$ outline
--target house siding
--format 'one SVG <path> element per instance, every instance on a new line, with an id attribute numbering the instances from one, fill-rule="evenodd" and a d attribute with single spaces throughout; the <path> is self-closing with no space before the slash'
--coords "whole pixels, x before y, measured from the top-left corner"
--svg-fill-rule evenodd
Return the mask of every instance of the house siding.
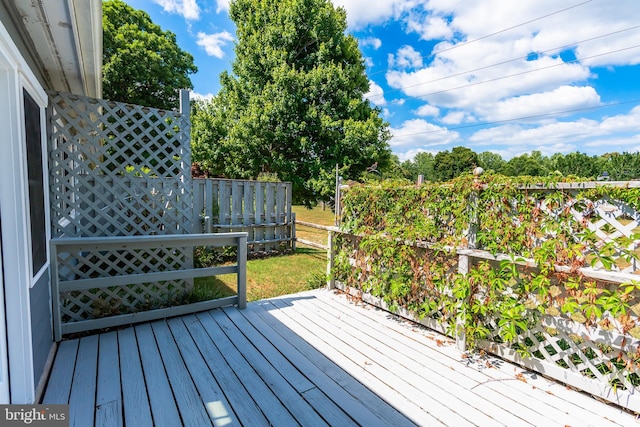
<path id="1" fill-rule="evenodd" d="M 33 354 L 33 362 L 34 376 L 36 383 L 43 373 L 47 358 L 53 343 L 51 316 L 50 291 L 49 280 L 50 275 L 48 269 L 34 285 L 30 290 L 30 302 L 31 322 Z"/>

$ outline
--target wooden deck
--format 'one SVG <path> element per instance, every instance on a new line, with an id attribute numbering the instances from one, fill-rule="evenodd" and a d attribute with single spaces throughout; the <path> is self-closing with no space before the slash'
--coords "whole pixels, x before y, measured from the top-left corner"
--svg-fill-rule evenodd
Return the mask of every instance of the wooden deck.
<path id="1" fill-rule="evenodd" d="M 415 426 L 640 426 L 634 415 L 498 359 L 484 356 L 461 357 L 451 341 L 436 333 L 366 305 L 352 303 L 344 296 L 323 289 L 248 304 L 246 309 L 219 309 L 61 342 L 42 403 L 70 403 L 71 425 L 178 426 L 182 425 L 309 426 Z"/>

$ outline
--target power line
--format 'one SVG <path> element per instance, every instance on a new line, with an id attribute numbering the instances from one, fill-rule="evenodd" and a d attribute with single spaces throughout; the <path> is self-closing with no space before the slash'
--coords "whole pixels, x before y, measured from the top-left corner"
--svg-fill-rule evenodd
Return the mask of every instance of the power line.
<path id="1" fill-rule="evenodd" d="M 589 3 L 594 0 L 588 0 L 583 2 L 560 10 L 531 20 L 496 32 L 487 35 L 465 42 L 449 47 L 449 48 L 437 51 L 436 54 L 438 54 L 456 49 L 460 47 L 465 46 L 470 44 L 505 32 L 528 24 L 563 12 L 583 5 Z"/>
<path id="2" fill-rule="evenodd" d="M 583 5 L 589 3 L 594 0 L 588 0 L 581 3 L 553 12 L 519 24 L 498 31 L 469 41 L 457 44 L 445 49 L 444 49 L 434 53 L 438 54 L 456 49 L 463 46 L 488 38 L 534 22 L 566 11 Z M 370 75 L 374 75 L 382 73 L 389 71 L 389 69 L 385 70 L 371 73 Z M 425 58 L 423 55 L 419 59 L 421 60 Z M 411 61 L 413 62 L 418 61 L 417 60 Z"/>
<path id="3" fill-rule="evenodd" d="M 529 55 L 511 59 L 469 70 L 452 74 L 435 79 L 410 85 L 404 86 L 389 90 L 384 93 L 371 95 L 368 99 L 383 97 L 388 94 L 401 91 L 410 88 L 428 84 L 471 73 L 491 68 L 520 60 L 527 59 Z M 631 27 L 600 35 L 567 44 L 536 52 L 536 54 L 542 54 L 567 48 L 576 45 L 588 42 L 639 28 L 640 28 L 640 25 L 636 25 Z"/>
<path id="4" fill-rule="evenodd" d="M 636 99 L 634 100 L 624 101 L 600 106 L 579 108 L 561 111 L 521 117 L 488 122 L 471 124 L 449 128 L 442 128 L 442 129 L 405 134 L 401 135 L 400 137 L 414 136 L 448 131 L 464 129 L 512 122 L 517 121 L 548 117 L 584 111 L 594 110 L 635 103 L 640 103 L 640 99 Z"/>
<path id="5" fill-rule="evenodd" d="M 574 63 L 580 62 L 586 59 L 591 59 L 636 48 L 640 47 L 640 44 L 628 47 L 619 49 L 599 54 L 572 60 L 560 63 L 538 68 L 532 70 L 528 70 L 508 75 L 498 77 L 478 82 L 468 83 L 468 84 L 456 87 L 418 95 L 412 95 L 413 98 L 421 98 L 427 96 L 453 91 L 469 87 L 487 83 L 522 75 L 545 70 Z"/>

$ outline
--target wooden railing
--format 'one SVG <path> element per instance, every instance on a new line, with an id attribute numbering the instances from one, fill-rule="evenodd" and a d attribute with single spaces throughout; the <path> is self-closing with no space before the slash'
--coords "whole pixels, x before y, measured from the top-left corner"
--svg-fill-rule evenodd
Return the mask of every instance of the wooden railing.
<path id="1" fill-rule="evenodd" d="M 73 333 L 147 321 L 236 304 L 240 308 L 246 307 L 246 280 L 247 232 L 232 233 L 153 236 L 63 238 L 51 239 L 51 263 L 54 335 L 56 341 L 61 341 L 62 335 Z M 237 274 L 237 295 L 213 300 L 160 308 L 153 308 L 189 291 L 192 284 L 191 279 L 225 274 Z M 193 259 L 193 248 L 198 246 L 212 247 L 235 246 L 237 250 L 236 264 L 204 268 L 185 268 L 184 257 Z M 114 310 L 112 314 L 101 318 L 96 315 L 97 300 Z M 137 311 L 146 305 L 152 308 L 144 311 Z M 118 314 L 129 309 L 136 312 Z M 107 311 L 102 307 L 102 316 Z"/>

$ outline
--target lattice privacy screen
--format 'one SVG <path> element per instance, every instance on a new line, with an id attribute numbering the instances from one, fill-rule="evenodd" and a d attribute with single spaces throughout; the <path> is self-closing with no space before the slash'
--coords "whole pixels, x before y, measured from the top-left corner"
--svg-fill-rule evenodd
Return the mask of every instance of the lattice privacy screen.
<path id="1" fill-rule="evenodd" d="M 73 237 L 118 235 L 181 234 L 190 232 L 192 216 L 189 128 L 189 118 L 179 113 L 62 93 L 51 92 L 50 96 L 49 121 L 49 159 L 53 237 Z"/>
<path id="2" fill-rule="evenodd" d="M 60 303 L 61 321 L 65 323 L 153 309 L 177 304 L 191 287 L 191 280 L 166 280 L 161 282 L 153 281 L 122 286 L 101 287 L 60 293 Z M 58 276 L 61 281 L 77 280 L 120 276 L 130 274 L 142 274 L 181 269 L 192 265 L 192 248 L 178 247 L 149 248 L 118 250 L 106 250 L 99 248 L 89 251 L 88 250 L 58 253 Z"/>
<path id="3" fill-rule="evenodd" d="M 596 247 L 601 247 L 606 244 L 613 242 L 620 238 L 629 238 L 628 244 L 624 246 L 618 244 L 610 245 L 611 251 L 608 255 L 614 262 L 609 268 L 600 261 L 594 262 L 593 267 L 599 269 L 608 269 L 625 273 L 636 273 L 638 269 L 638 263 L 635 257 L 624 256 L 636 251 L 640 244 L 640 239 L 638 239 L 638 231 L 640 231 L 640 212 L 635 211 L 632 207 L 621 201 L 607 198 L 593 201 L 589 200 L 573 201 L 567 205 L 576 221 L 583 221 L 589 230 L 595 235 Z M 589 259 L 593 254 L 595 249 L 589 248 L 584 255 Z"/>
<path id="4" fill-rule="evenodd" d="M 52 238 L 67 237 L 119 236 L 190 233 L 192 224 L 192 193 L 189 115 L 174 112 L 50 91 L 49 126 L 49 165 Z M 83 290 L 57 296 L 65 322 L 148 309 L 192 288 L 192 280 L 179 280 Z M 125 253 L 98 249 L 91 253 L 66 254 L 64 259 L 57 260 L 60 279 L 67 280 L 125 275 L 192 267 L 193 259 L 192 250 L 162 251 L 143 250 Z"/>
<path id="5" fill-rule="evenodd" d="M 609 386 L 615 387 L 620 392 L 635 393 L 639 378 L 640 370 L 634 361 L 637 357 L 639 340 L 621 334 L 613 328 L 607 331 L 597 327 L 587 327 L 571 320 L 558 317 L 545 316 L 540 323 L 520 335 L 517 342 L 532 355 L 531 363 L 543 367 L 543 372 L 552 377 L 562 379 L 565 370 L 596 380 L 602 388 Z M 536 363 L 535 358 L 541 361 Z"/>

